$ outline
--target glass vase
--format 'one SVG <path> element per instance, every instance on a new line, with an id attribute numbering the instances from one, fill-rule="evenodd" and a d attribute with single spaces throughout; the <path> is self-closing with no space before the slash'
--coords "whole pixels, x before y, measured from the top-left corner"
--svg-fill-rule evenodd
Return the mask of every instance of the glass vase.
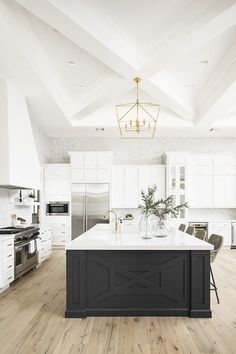
<path id="1" fill-rule="evenodd" d="M 141 237 L 145 239 L 149 239 L 153 238 L 154 235 L 156 230 L 156 218 L 154 215 L 150 214 L 143 214 L 140 220 L 139 225 L 139 229 Z"/>
<path id="2" fill-rule="evenodd" d="M 157 224 L 155 235 L 157 237 L 166 237 L 170 232 L 169 225 L 168 227 L 167 221 L 161 218 L 160 218 Z"/>

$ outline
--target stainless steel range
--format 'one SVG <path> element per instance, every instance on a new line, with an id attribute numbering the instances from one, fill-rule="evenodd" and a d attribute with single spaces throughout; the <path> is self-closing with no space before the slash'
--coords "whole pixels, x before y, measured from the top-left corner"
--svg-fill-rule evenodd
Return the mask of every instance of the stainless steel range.
<path id="1" fill-rule="evenodd" d="M 0 229 L 0 234 L 15 234 L 14 242 L 15 256 L 15 279 L 20 277 L 31 269 L 35 268 L 38 263 L 38 256 L 37 241 L 39 233 L 39 229 L 34 227 L 21 228 L 17 227 L 8 227 Z"/>

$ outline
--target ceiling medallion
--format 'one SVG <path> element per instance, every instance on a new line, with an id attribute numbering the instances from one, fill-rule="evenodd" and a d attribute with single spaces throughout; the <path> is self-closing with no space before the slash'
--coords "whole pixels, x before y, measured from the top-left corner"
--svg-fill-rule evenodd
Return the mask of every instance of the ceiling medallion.
<path id="1" fill-rule="evenodd" d="M 160 104 L 146 103 L 139 101 L 139 82 L 142 80 L 138 77 L 133 79 L 136 83 L 137 89 L 137 95 L 136 102 L 121 104 L 116 105 L 116 111 L 118 123 L 120 131 L 122 138 L 153 138 L 155 133 L 156 125 L 160 109 Z"/>

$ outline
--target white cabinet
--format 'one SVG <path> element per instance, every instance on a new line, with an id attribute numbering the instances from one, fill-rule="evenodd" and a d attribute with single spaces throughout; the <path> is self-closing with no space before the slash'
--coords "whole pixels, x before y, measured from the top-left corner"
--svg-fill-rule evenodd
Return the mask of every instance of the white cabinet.
<path id="1" fill-rule="evenodd" d="M 214 207 L 223 208 L 235 208 L 236 206 L 236 176 L 214 176 Z"/>
<path id="2" fill-rule="evenodd" d="M 192 154 L 189 158 L 189 188 L 188 192 L 189 200 L 189 206 L 192 208 L 213 208 L 213 199 L 214 201 L 213 194 L 213 162 L 212 155 L 206 154 Z"/>
<path id="3" fill-rule="evenodd" d="M 173 195 L 173 204 L 176 205 L 182 204 L 186 202 L 189 202 L 189 198 L 188 194 L 189 188 L 188 182 L 189 178 L 188 168 L 189 154 L 185 152 L 169 152 L 164 155 L 164 160 L 166 164 L 166 195 L 168 196 Z M 183 209 L 178 215 L 177 219 L 185 220 L 187 217 L 187 209 Z M 172 214 L 168 217 L 171 219 L 176 219 Z"/>
<path id="4" fill-rule="evenodd" d="M 70 217 L 66 216 L 47 216 L 45 219 L 45 227 L 46 227 L 50 228 L 52 237 L 52 246 L 55 247 L 65 247 L 65 244 L 71 240 L 71 221 Z"/>
<path id="5" fill-rule="evenodd" d="M 69 179 L 70 177 L 70 165 L 68 164 L 46 164 L 45 167 L 45 178 L 60 179 L 65 179 L 63 178 Z"/>
<path id="6" fill-rule="evenodd" d="M 72 152 L 69 152 L 70 156 L 71 168 L 72 183 L 110 183 L 111 169 L 111 159 L 112 153 L 109 151 L 76 151 Z"/>
<path id="7" fill-rule="evenodd" d="M 8 235 L 6 236 L 1 236 L 0 243 L 0 292 L 7 288 L 14 279 L 14 235 Z"/>
<path id="8" fill-rule="evenodd" d="M 141 192 L 142 190 L 147 191 L 148 187 L 151 187 L 155 185 L 157 186 L 157 190 L 155 195 L 157 199 L 164 198 L 165 198 L 166 194 L 165 181 L 166 176 L 165 175 L 165 166 L 159 165 L 145 165 L 139 167 L 139 202 L 141 202 Z"/>
<path id="9" fill-rule="evenodd" d="M 112 185 L 111 194 L 112 192 L 111 199 L 111 204 L 112 208 L 124 208 L 125 206 L 125 184 L 124 171 L 124 167 L 122 166 L 113 166 L 112 169 Z"/>
<path id="10" fill-rule="evenodd" d="M 213 181 L 212 176 L 196 175 L 190 175 L 189 178 L 189 190 L 188 195 L 189 207 L 194 208 L 212 208 L 213 206 L 213 188 L 212 190 Z"/>
<path id="11" fill-rule="evenodd" d="M 45 179 L 45 195 L 69 195 L 70 193 L 70 179 L 55 179 L 51 178 L 49 179 Z"/>
<path id="12" fill-rule="evenodd" d="M 51 254 L 52 250 L 52 230 L 49 226 L 48 228 L 44 228 L 40 230 L 39 241 L 39 245 L 38 256 L 38 260 L 39 264 L 40 264 L 47 259 L 48 259 Z"/>
<path id="13" fill-rule="evenodd" d="M 124 181 L 125 201 L 125 207 L 128 208 L 137 208 L 139 203 L 139 178 L 138 173 L 139 175 L 139 171 L 138 167 L 130 166 L 124 168 Z"/>
<path id="14" fill-rule="evenodd" d="M 112 167 L 112 208 L 137 208 L 140 201 L 141 190 L 147 191 L 147 187 L 152 187 L 155 183 L 158 188 L 156 198 L 165 198 L 165 166 L 159 165 L 118 165 Z"/>
<path id="15" fill-rule="evenodd" d="M 71 183 L 84 183 L 85 181 L 85 170 L 81 168 L 74 168 L 72 169 L 71 170 Z"/>
<path id="16" fill-rule="evenodd" d="M 98 153 L 96 152 L 86 152 L 85 155 L 85 166 L 86 170 L 88 168 L 97 168 L 98 166 Z"/>
<path id="17" fill-rule="evenodd" d="M 231 222 L 213 222 L 215 223 L 210 222 L 208 225 L 208 238 L 209 238 L 211 234 L 216 234 L 220 235 L 224 237 L 224 241 L 223 246 L 227 246 L 227 247 L 231 246 L 231 237 L 232 233 Z"/>

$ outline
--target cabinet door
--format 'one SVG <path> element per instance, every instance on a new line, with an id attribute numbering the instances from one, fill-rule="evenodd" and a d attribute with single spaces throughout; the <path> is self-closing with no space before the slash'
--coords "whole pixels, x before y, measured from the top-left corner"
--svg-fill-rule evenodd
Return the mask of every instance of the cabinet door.
<path id="1" fill-rule="evenodd" d="M 189 176 L 189 192 L 188 196 L 189 206 L 193 208 L 209 208 L 213 207 L 213 180 L 212 176 Z"/>
<path id="2" fill-rule="evenodd" d="M 77 151 L 79 152 L 74 152 L 70 153 L 70 160 L 71 168 L 84 168 L 84 162 L 85 156 L 85 152 Z"/>
<path id="3" fill-rule="evenodd" d="M 78 168 L 72 168 L 71 171 L 71 182 L 74 183 L 84 183 L 85 179 L 84 173 L 84 169 Z"/>
<path id="4" fill-rule="evenodd" d="M 124 167 L 122 166 L 113 166 L 112 169 L 112 184 L 111 193 L 112 191 L 111 200 L 111 204 L 112 208 L 124 208 L 125 206 L 125 198 L 124 181 L 125 183 L 124 176 Z"/>
<path id="5" fill-rule="evenodd" d="M 159 166 L 151 165 L 149 166 L 140 166 L 139 169 L 139 203 L 141 200 L 141 192 L 142 190 L 147 191 L 148 187 L 153 187 L 151 186 L 156 185 L 157 187 L 156 195 L 155 195 L 157 199 L 164 198 L 165 198 L 166 193 L 165 188 L 165 167 L 163 166 Z"/>
<path id="6" fill-rule="evenodd" d="M 105 151 L 103 152 L 98 152 L 98 166 L 99 168 L 103 168 L 106 169 L 111 167 L 111 152 Z"/>
<path id="7" fill-rule="evenodd" d="M 226 207 L 232 208 L 236 207 L 236 176 L 226 176 L 225 181 L 225 191 Z"/>
<path id="8" fill-rule="evenodd" d="M 96 152 L 90 151 L 92 152 L 86 152 L 85 155 L 85 168 L 97 168 L 98 162 L 98 153 Z"/>
<path id="9" fill-rule="evenodd" d="M 62 178 L 60 179 L 66 178 L 70 178 L 70 165 L 60 164 L 49 164 L 45 166 L 45 178 Z"/>
<path id="10" fill-rule="evenodd" d="M 139 203 L 139 187 L 138 174 L 138 167 L 129 166 L 131 167 L 125 167 L 125 207 L 128 208 L 137 208 Z"/>
<path id="11" fill-rule="evenodd" d="M 90 169 L 85 169 L 85 183 L 97 183 L 98 181 L 98 169 L 96 168 L 88 168 Z"/>
<path id="12" fill-rule="evenodd" d="M 99 168 L 98 171 L 98 183 L 110 183 L 111 175 L 110 177 L 111 173 L 111 169 L 109 168 Z"/>
<path id="13" fill-rule="evenodd" d="M 45 194 L 48 195 L 66 195 L 70 194 L 70 180 L 68 179 L 46 179 L 45 182 Z"/>
<path id="14" fill-rule="evenodd" d="M 214 207 L 226 207 L 227 202 L 226 201 L 226 193 L 225 176 L 214 176 L 214 186 L 213 191 Z"/>

